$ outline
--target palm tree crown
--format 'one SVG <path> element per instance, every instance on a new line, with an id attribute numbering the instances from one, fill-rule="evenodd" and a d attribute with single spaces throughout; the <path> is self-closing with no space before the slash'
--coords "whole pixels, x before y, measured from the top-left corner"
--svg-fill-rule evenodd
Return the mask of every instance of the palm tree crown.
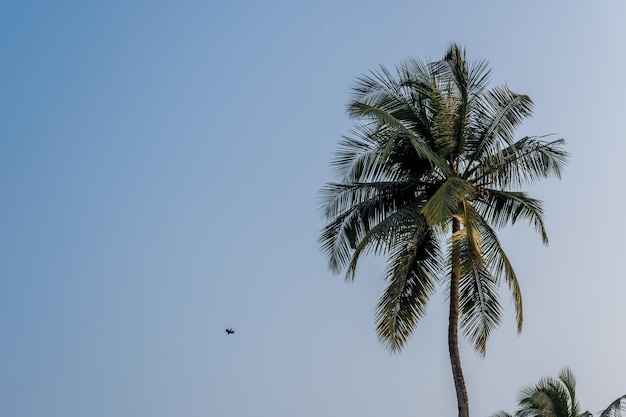
<path id="1" fill-rule="evenodd" d="M 536 384 L 522 388 L 518 403 L 518 410 L 514 417 L 590 417 L 594 414 L 588 411 L 582 412 L 576 396 L 576 383 L 572 371 L 567 367 L 561 370 L 557 378 L 549 377 L 543 378 Z M 622 417 L 622 413 L 625 409 L 622 403 L 626 395 L 616 398 L 605 410 L 599 412 L 600 417 Z M 508 413 L 501 411 L 491 417 L 513 417 Z"/>
<path id="2" fill-rule="evenodd" d="M 519 332 L 523 326 L 522 299 L 516 275 L 495 233 L 496 229 L 519 220 L 528 220 L 547 243 L 541 202 L 520 191 L 521 186 L 549 176 L 559 177 L 567 155 L 561 150 L 562 140 L 546 141 L 541 137 L 514 138 L 515 129 L 532 111 L 532 102 L 528 96 L 515 93 L 505 86 L 488 89 L 489 71 L 485 61 L 467 62 L 464 49 L 453 43 L 440 61 L 427 63 L 411 59 L 396 67 L 395 73 L 383 67 L 357 79 L 347 113 L 356 122 L 351 136 L 342 138 L 331 165 L 340 178 L 339 182 L 328 183 L 322 190 L 323 208 L 327 222 L 319 239 L 333 272 L 347 271 L 346 279 L 353 280 L 360 255 L 367 253 L 386 254 L 388 266 L 385 275 L 388 285 L 378 304 L 376 317 L 379 340 L 393 351 L 399 351 L 425 313 L 426 306 L 438 283 L 448 276 L 450 292 L 449 347 L 458 398 L 466 396 L 458 355 L 457 329 L 461 329 L 477 351 L 484 356 L 489 333 L 500 323 L 502 313 L 497 289 L 504 280 L 512 293 Z"/>

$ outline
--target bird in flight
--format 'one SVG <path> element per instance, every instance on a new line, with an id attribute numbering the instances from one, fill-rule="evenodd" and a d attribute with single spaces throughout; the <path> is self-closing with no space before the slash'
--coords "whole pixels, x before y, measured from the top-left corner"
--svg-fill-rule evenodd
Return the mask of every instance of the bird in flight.
<path id="1" fill-rule="evenodd" d="M 236 332 L 233 329 L 229 328 L 225 330 L 228 335 L 233 334 Z"/>

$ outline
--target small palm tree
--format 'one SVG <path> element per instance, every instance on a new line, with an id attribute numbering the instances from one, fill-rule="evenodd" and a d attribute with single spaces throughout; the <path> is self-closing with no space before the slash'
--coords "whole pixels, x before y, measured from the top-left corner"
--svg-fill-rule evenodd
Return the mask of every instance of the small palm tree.
<path id="1" fill-rule="evenodd" d="M 468 401 L 458 348 L 459 327 L 479 353 L 485 355 L 488 336 L 501 320 L 501 307 L 497 290 L 504 281 L 512 292 L 519 333 L 523 322 L 522 299 L 516 275 L 494 230 L 520 220 L 528 220 L 547 243 L 541 202 L 520 191 L 522 185 L 551 176 L 559 177 L 567 154 L 561 150 L 562 140 L 546 141 L 541 137 L 514 138 L 515 129 L 532 111 L 532 102 L 528 96 L 515 93 L 505 86 L 488 89 L 489 70 L 485 61 L 467 63 L 464 49 L 453 43 L 442 59 L 432 63 L 410 60 L 398 66 L 394 74 L 383 67 L 357 79 L 353 98 L 348 106 L 348 115 L 356 121 L 353 137 L 344 137 L 331 164 L 341 181 L 327 184 L 322 190 L 324 215 L 328 221 L 319 239 L 333 272 L 347 270 L 346 279 L 353 280 L 360 255 L 370 252 L 387 254 L 388 267 L 385 277 L 389 285 L 378 303 L 376 320 L 379 340 L 393 351 L 399 351 L 425 313 L 426 305 L 438 282 L 447 282 L 449 299 L 448 345 L 460 417 L 469 417 Z"/>
<path id="2" fill-rule="evenodd" d="M 588 411 L 582 412 L 575 391 L 575 379 L 571 370 L 566 367 L 559 374 L 557 378 L 549 377 L 543 378 L 536 384 L 522 389 L 518 403 L 518 410 L 515 414 L 515 417 L 592 417 L 592 413 Z M 600 417 L 622 417 L 622 411 L 626 411 L 622 401 L 626 399 L 626 394 L 615 400 L 604 410 L 599 413 Z M 508 412 L 500 411 L 491 417 L 513 417 Z"/>

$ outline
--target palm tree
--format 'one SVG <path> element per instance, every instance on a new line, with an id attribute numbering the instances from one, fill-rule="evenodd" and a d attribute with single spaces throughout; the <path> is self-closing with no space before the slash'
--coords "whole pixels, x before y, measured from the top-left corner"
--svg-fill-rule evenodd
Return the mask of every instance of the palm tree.
<path id="1" fill-rule="evenodd" d="M 549 377 L 543 378 L 536 384 L 522 389 L 518 403 L 518 410 L 515 415 L 517 417 L 590 417 L 593 415 L 590 411 L 581 412 L 580 406 L 576 396 L 575 387 L 575 379 L 571 370 L 567 367 L 561 370 L 557 378 Z M 626 395 L 618 398 L 614 401 L 604 410 L 599 413 L 600 417 L 622 417 L 622 411 L 626 411 L 622 401 L 626 399 Z M 513 417 L 508 413 L 501 411 L 491 417 Z"/>
<path id="2" fill-rule="evenodd" d="M 552 176 L 559 177 L 567 156 L 561 149 L 562 140 L 546 141 L 541 137 L 514 138 L 515 129 L 532 111 L 532 102 L 528 96 L 514 93 L 505 86 L 487 89 L 490 72 L 485 61 L 467 62 L 464 48 L 452 43 L 442 60 L 429 63 L 411 59 L 399 65 L 394 73 L 383 67 L 357 79 L 347 113 L 356 123 L 351 137 L 343 137 L 331 165 L 340 177 L 340 182 L 328 183 L 322 190 L 322 206 L 327 223 L 320 235 L 321 248 L 329 256 L 329 268 L 336 273 L 346 269 L 346 280 L 354 280 L 358 259 L 365 253 L 386 254 L 388 266 L 385 275 L 388 286 L 378 304 L 376 317 L 379 340 L 393 352 L 400 351 L 422 316 L 437 283 L 447 280 L 449 300 L 448 346 L 460 417 L 468 417 L 468 401 L 458 349 L 458 329 L 462 331 L 480 355 L 485 355 L 487 337 L 502 319 L 498 289 L 504 280 L 512 293 L 519 332 L 523 326 L 522 299 L 516 275 L 494 230 L 520 220 L 528 220 L 547 243 L 541 202 L 520 191 L 521 185 Z"/>

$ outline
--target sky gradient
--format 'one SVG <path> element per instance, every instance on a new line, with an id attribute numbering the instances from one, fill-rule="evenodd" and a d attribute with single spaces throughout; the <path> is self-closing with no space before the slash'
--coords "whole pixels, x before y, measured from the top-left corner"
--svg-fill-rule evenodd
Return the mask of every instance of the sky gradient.
<path id="1" fill-rule="evenodd" d="M 512 305 L 505 302 L 505 320 L 492 336 L 483 360 L 463 341 L 460 347 L 473 417 L 486 416 L 501 409 L 512 411 L 520 388 L 569 365 L 577 377 L 581 408 L 596 412 L 626 392 L 623 325 L 626 312 L 623 260 L 624 155 L 626 2 L 569 1 L 566 8 L 554 2 L 449 1 L 229 2 L 177 1 L 20 1 L 4 1 L 0 15 L 0 188 L 0 415 L 13 417 L 188 416 L 236 417 L 456 416 L 456 403 L 446 345 L 447 311 L 442 292 L 432 299 L 427 315 L 401 354 L 393 356 L 377 342 L 373 311 L 383 289 L 384 260 L 370 257 L 361 264 L 353 284 L 329 273 L 316 239 L 324 222 L 318 209 L 320 186 L 333 179 L 328 164 L 339 138 L 352 127 L 344 111 L 355 77 L 381 64 L 390 67 L 407 58 L 438 59 L 452 41 L 466 46 L 469 59 L 488 59 L 493 83 L 530 96 L 535 103 L 535 115 L 518 130 L 519 136 L 550 134 L 565 138 L 572 157 L 561 181 L 550 180 L 529 188 L 530 194 L 544 200 L 550 245 L 547 249 L 525 223 L 501 231 L 501 240 L 516 269 L 524 296 L 524 331 L 516 336 Z"/>

